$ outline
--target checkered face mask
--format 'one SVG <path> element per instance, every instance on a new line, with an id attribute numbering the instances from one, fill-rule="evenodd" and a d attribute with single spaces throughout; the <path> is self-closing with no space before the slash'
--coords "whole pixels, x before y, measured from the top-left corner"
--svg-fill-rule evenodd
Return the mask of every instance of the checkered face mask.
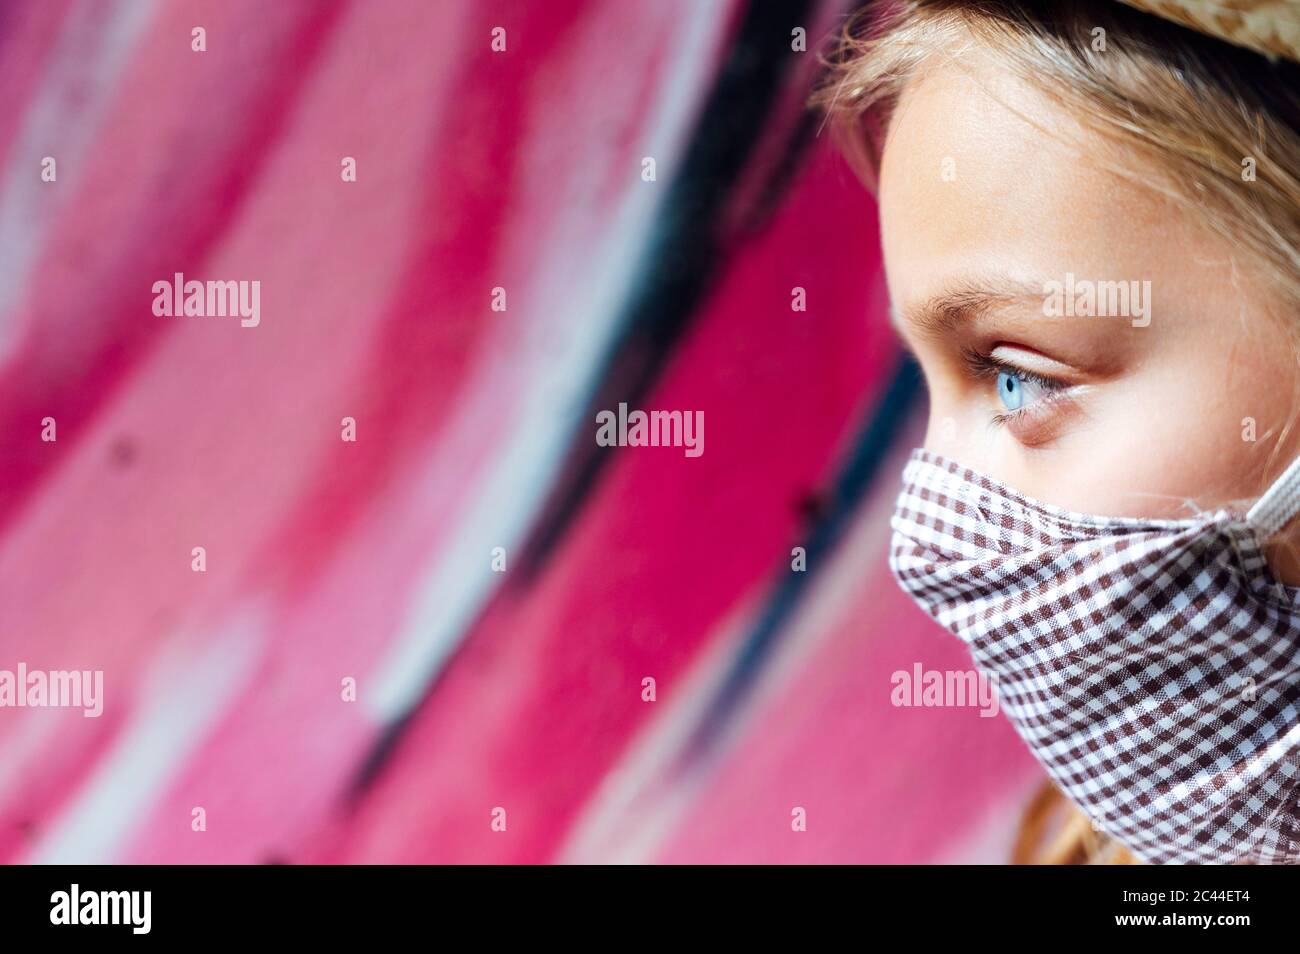
<path id="1" fill-rule="evenodd" d="M 908 462 L 892 526 L 891 568 L 902 586 L 926 612 L 968 644 L 976 665 L 995 682 L 1003 709 L 1050 776 L 1103 830 L 1148 862 L 1300 862 L 1300 587 L 1284 587 L 1271 576 L 1260 547 L 1300 509 L 1300 459 L 1244 517 L 1227 509 L 1185 520 L 1144 520 L 1087 516 L 1044 505 L 942 457 L 918 449 Z"/>

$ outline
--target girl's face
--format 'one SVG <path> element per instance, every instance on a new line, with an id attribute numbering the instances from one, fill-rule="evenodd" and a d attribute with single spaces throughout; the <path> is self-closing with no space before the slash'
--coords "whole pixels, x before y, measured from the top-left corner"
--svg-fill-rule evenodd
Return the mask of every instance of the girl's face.
<path id="1" fill-rule="evenodd" d="M 967 46 L 959 64 L 936 60 L 908 86 L 894 115 L 882 155 L 879 194 L 886 271 L 900 331 L 923 368 L 932 400 L 925 446 L 1052 505 L 1108 516 L 1176 517 L 1257 496 L 1300 450 L 1293 433 L 1279 450 L 1278 441 L 1296 408 L 1297 360 L 1282 320 L 1283 303 L 1235 249 L 1184 207 L 1156 193 L 1159 181 L 1149 160 L 1076 124 L 1059 106 L 996 65 L 986 52 Z M 1274 568 L 1286 583 L 1300 583 L 1300 565 L 1291 546 L 1273 553 Z M 1107 170 L 1118 165 L 1133 172 L 1134 182 Z M 1088 285 L 1100 290 L 1088 315 Z"/>

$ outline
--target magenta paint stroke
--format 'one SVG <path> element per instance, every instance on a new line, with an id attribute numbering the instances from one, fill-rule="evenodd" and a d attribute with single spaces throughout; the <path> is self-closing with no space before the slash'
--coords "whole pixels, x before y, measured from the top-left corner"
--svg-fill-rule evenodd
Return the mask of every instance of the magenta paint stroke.
<path id="1" fill-rule="evenodd" d="M 550 2 L 19 2 L 0 13 L 0 260 L 0 668 L 103 671 L 103 716 L 50 708 L 0 708 L 0 858 L 7 862 L 399 862 L 1000 860 L 982 832 L 1003 829 L 1035 770 L 1006 725 L 970 712 L 901 710 L 889 705 L 889 673 L 903 665 L 959 666 L 960 650 L 896 597 L 882 567 L 898 437 L 856 495 L 827 502 L 879 418 L 900 358 L 888 330 L 873 204 L 802 107 L 816 61 L 788 49 L 793 26 L 820 36 L 844 10 L 832 4 Z M 631 406 L 698 411 L 707 421 L 707 452 L 596 445 L 594 411 Z M 153 284 L 179 273 L 195 280 L 259 282 L 259 322 L 153 314 Z M 840 528 L 777 623 L 761 629 L 791 572 L 791 550 L 833 519 Z M 718 730 L 705 758 L 678 758 L 703 719 Z M 744 688 L 725 709 L 711 704 L 729 684 Z M 807 832 L 791 832 L 793 806 L 808 810 Z"/>

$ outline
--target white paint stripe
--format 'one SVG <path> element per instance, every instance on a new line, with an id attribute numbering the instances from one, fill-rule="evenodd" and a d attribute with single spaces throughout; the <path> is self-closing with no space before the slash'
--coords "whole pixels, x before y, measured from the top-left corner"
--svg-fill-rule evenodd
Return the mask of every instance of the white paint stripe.
<path id="1" fill-rule="evenodd" d="M 40 758 L 42 751 L 49 746 L 56 745 L 59 731 L 66 725 L 66 720 L 49 718 L 49 710 L 25 709 L 5 710 L 3 714 L 6 724 L 3 739 L 0 743 L 0 805 L 12 805 L 17 796 L 16 791 L 28 777 L 25 768 L 31 760 Z M 75 719 L 84 719 L 80 712 L 74 714 Z"/>
<path id="2" fill-rule="evenodd" d="M 0 179 L 0 358 L 13 345 L 18 333 L 11 315 L 50 227 L 72 192 L 90 145 L 117 90 L 118 79 L 155 9 L 154 0 L 130 0 L 109 4 L 94 0 L 82 0 L 66 17 L 9 153 L 9 166 Z M 46 155 L 56 158 L 57 182 L 47 183 L 41 180 L 41 162 Z"/>
<path id="3" fill-rule="evenodd" d="M 538 249 L 560 249 L 565 262 L 554 261 L 535 269 L 547 281 L 537 289 L 534 313 L 569 316 L 568 327 L 556 330 L 555 353 L 527 355 L 517 346 L 521 328 L 503 328 L 516 344 L 484 349 L 496 358 L 480 369 L 476 383 L 466 389 L 472 403 L 443 439 L 422 481 L 423 493 L 454 493 L 454 476 L 487 434 L 494 434 L 501 411 L 500 394 L 519 395 L 511 430 L 494 438 L 503 451 L 476 488 L 475 498 L 440 550 L 402 630 L 369 679 L 369 690 L 361 696 L 369 712 L 382 721 L 391 721 L 412 708 L 491 594 L 496 574 L 486 574 L 491 546 L 504 546 L 509 554 L 520 543 L 562 463 L 566 441 L 599 371 L 598 363 L 614 337 L 620 305 L 636 275 L 639 256 L 665 188 L 630 188 L 625 192 L 622 208 L 607 229 L 610 236 L 637 236 L 637 241 L 609 241 L 599 248 L 600 257 L 574 261 L 573 249 L 583 247 L 569 236 L 584 234 L 583 218 L 557 224 L 553 236 L 528 236 L 527 260 L 535 261 Z M 694 116 L 698 91 L 707 88 L 714 58 L 709 55 L 728 24 L 728 6 L 719 4 L 706 16 L 682 17 L 683 33 L 672 45 L 677 60 L 667 68 L 671 80 L 662 88 L 641 155 L 679 155 Z M 636 177 L 639 165 L 627 173 Z"/>
<path id="4" fill-rule="evenodd" d="M 942 849 L 936 858 L 916 858 L 916 862 L 946 865 L 983 865 L 1010 864 L 1022 818 L 1030 801 L 1046 778 L 1039 771 L 1026 767 L 1023 779 L 1018 779 L 990 801 L 958 840 Z"/>
<path id="5" fill-rule="evenodd" d="M 264 645 L 262 615 L 249 612 L 241 616 L 221 632 L 186 641 L 189 651 L 175 650 L 155 662 L 141 687 L 140 702 L 91 777 L 31 852 L 30 864 L 112 864 L 137 830 L 151 817 L 162 791 L 186 765 L 195 748 L 230 709 L 233 700 L 244 688 Z M 105 674 L 105 706 L 131 704 L 113 699 L 119 690 Z M 173 820 L 179 831 L 188 831 L 186 817 Z"/>
<path id="6" fill-rule="evenodd" d="M 655 701 L 653 718 L 638 732 L 589 798 L 557 854 L 558 864 L 642 864 L 651 863 L 696 803 L 700 790 L 712 780 L 710 772 L 697 770 L 685 777 L 674 777 L 671 769 L 703 717 L 744 643 L 753 622 L 753 609 L 740 609 L 720 627 L 720 634 L 676 681 L 670 697 Z"/>
<path id="7" fill-rule="evenodd" d="M 677 680 L 671 698 L 656 701 L 654 716 L 634 737 L 583 808 L 556 857 L 561 864 L 642 864 L 654 862 L 697 803 L 701 790 L 711 783 L 717 760 L 698 766 L 688 777 L 674 778 L 670 771 L 725 682 L 769 594 L 767 581 L 760 581 L 758 595 L 721 624 L 713 641 Z M 812 581 L 797 613 L 745 699 L 741 711 L 734 714 L 716 741 L 715 759 L 724 758 L 733 744 L 753 731 L 750 720 L 771 711 L 790 681 L 804 678 L 804 672 L 852 617 L 855 628 L 877 632 L 879 619 L 862 617 L 859 608 L 862 592 L 861 568 L 879 557 L 882 540 L 888 539 L 893 503 L 893 482 L 912 443 L 904 441 L 890 454 L 831 561 Z M 921 430 L 914 423 L 908 429 L 917 436 Z"/>

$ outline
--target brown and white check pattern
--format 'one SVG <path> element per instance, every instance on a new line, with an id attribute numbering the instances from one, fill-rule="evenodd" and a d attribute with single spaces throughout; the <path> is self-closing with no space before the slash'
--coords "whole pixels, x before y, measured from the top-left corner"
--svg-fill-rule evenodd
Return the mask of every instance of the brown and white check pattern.
<path id="1" fill-rule="evenodd" d="M 1227 509 L 1181 521 L 1087 517 L 1037 502 L 944 458 L 919 449 L 908 461 L 893 523 L 891 566 L 902 586 L 926 611 L 967 643 L 977 666 L 995 680 L 1002 707 L 1053 780 L 1105 831 L 1148 862 L 1300 862 L 1300 588 L 1282 586 L 1270 575 L 1253 527 Z"/>

